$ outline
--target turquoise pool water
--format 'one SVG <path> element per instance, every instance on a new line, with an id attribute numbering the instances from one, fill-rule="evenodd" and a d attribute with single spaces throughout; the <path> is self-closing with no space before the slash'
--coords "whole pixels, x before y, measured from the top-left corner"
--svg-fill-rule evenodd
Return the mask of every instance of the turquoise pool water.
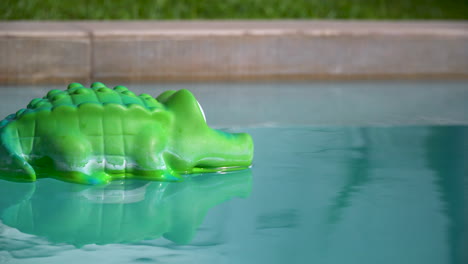
<path id="1" fill-rule="evenodd" d="M 213 126 L 252 133 L 255 144 L 254 166 L 249 170 L 223 174 L 196 175 L 181 183 L 167 183 L 136 181 L 115 182 L 107 186 L 87 186 L 66 183 L 50 179 L 42 179 L 34 183 L 17 183 L 0 180 L 0 263 L 414 263 L 466 263 L 468 243 L 468 84 L 461 82 L 353 82 L 347 83 L 245 84 L 191 84 L 189 88 L 197 95 L 205 110 L 208 120 Z M 0 108 L 3 117 L 29 101 L 32 93 L 40 95 L 48 87 L 0 87 Z M 180 88 L 185 85 L 159 84 L 157 89 Z M 149 85 L 137 85 L 136 89 L 146 92 L 153 88 Z"/>

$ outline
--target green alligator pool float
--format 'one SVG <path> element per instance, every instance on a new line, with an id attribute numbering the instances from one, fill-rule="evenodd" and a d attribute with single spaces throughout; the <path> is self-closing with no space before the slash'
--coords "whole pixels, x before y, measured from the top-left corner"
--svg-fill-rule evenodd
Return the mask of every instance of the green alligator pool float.
<path id="1" fill-rule="evenodd" d="M 235 170 L 248 168 L 251 164 L 253 156 L 253 139 L 246 133 L 228 133 L 208 127 L 201 106 L 189 90 L 167 91 L 154 98 L 147 94 L 136 95 L 124 86 L 117 86 L 111 89 L 100 83 L 93 83 L 89 89 L 77 83 L 71 83 L 66 90 L 51 90 L 42 98 L 33 99 L 26 108 L 10 115 L 0 122 L 0 177 L 20 181 L 33 181 L 41 177 L 51 177 L 73 182 L 92 184 L 106 183 L 114 179 L 137 178 L 167 181 L 176 181 L 181 179 L 181 174 Z"/>

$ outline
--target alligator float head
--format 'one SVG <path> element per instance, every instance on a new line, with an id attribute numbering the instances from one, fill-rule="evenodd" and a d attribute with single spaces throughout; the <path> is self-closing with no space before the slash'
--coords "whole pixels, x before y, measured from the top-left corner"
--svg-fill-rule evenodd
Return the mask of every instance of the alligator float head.
<path id="1" fill-rule="evenodd" d="M 170 147 L 173 151 L 166 153 L 166 160 L 170 160 L 172 164 L 188 172 L 199 171 L 212 171 L 241 168 L 245 168 L 251 165 L 253 153 L 253 144 L 250 135 L 243 133 L 237 133 L 233 134 L 210 128 L 207 124 L 205 115 L 201 106 L 190 91 L 186 90 L 181 90 L 177 91 L 167 91 L 158 96 L 157 100 L 165 105 L 166 109 L 172 113 L 173 117 Z"/>
<path id="2" fill-rule="evenodd" d="M 34 181 L 38 177 L 54 177 L 69 181 L 95 184 L 123 178 L 141 178 L 167 181 L 180 179 L 179 174 L 233 170 L 246 168 L 250 166 L 253 156 L 253 143 L 250 135 L 243 133 L 232 134 L 210 128 L 206 122 L 202 108 L 191 92 L 186 90 L 164 92 L 156 99 L 147 94 L 136 95 L 124 86 L 117 86 L 111 89 L 100 83 L 95 83 L 88 89 L 79 84 L 71 83 L 66 91 L 52 90 L 41 99 L 37 98 L 32 100 L 26 109 L 22 109 L 0 122 L 0 177 L 18 180 Z"/>

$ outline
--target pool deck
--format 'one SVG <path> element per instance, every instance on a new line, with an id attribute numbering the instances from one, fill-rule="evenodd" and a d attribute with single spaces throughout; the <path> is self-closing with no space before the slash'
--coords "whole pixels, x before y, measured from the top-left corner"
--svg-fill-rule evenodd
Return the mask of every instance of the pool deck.
<path id="1" fill-rule="evenodd" d="M 270 80 L 325 79 L 450 78 L 468 78 L 468 22 L 460 21 L 381 22 L 369 21 L 281 21 L 206 21 L 164 22 L 160 21 L 112 22 L 0 22 L 0 83 L 65 83 L 73 81 L 142 81 Z"/>

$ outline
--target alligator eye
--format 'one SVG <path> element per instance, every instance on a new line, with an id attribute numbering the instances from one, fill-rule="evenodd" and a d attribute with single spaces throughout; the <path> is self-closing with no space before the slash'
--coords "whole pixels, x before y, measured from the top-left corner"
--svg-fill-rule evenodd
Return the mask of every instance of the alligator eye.
<path id="1" fill-rule="evenodd" d="M 197 103 L 202 114 L 205 122 L 206 122 L 206 117 L 202 107 L 198 101 L 197 102 Z"/>

